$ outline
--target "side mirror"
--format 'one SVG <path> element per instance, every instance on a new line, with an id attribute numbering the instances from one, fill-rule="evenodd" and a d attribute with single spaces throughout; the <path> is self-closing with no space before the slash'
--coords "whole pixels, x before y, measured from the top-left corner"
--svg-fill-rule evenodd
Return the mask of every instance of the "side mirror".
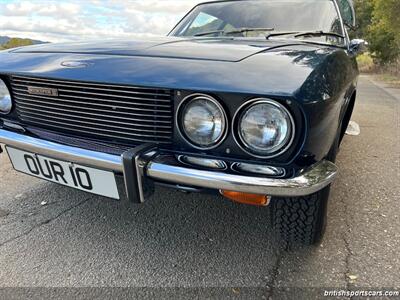
<path id="1" fill-rule="evenodd" d="M 367 50 L 368 42 L 362 39 L 354 39 L 350 41 L 349 49 L 352 54 L 357 55 L 361 54 Z"/>

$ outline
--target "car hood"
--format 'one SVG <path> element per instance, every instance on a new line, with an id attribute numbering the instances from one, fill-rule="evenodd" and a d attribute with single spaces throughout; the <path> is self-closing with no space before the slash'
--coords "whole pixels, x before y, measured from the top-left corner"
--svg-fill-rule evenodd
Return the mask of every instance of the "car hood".
<path id="1" fill-rule="evenodd" d="M 262 51 L 282 45 L 282 42 L 270 43 L 262 43 L 255 41 L 252 43 L 248 41 L 240 40 L 229 38 L 195 38 L 159 37 L 155 37 L 147 39 L 139 39 L 132 41 L 112 40 L 71 43 L 43 44 L 18 49 L 13 51 L 19 53 L 63 53 L 112 55 L 123 56 L 138 56 L 205 60 L 235 62 L 240 61 Z"/>
<path id="2" fill-rule="evenodd" d="M 320 84 L 325 75 L 332 66 L 332 61 L 344 61 L 346 56 L 343 49 L 320 45 L 307 44 L 301 41 L 277 40 L 250 41 L 230 39 L 184 39 L 167 37 L 165 38 L 124 42 L 118 41 L 104 41 L 100 43 L 46 44 L 5 51 L 0 51 L 0 74 L 10 74 L 67 80 L 99 82 L 113 84 L 123 84 L 206 92 L 226 92 L 264 95 L 295 96 L 303 90 L 319 92 L 307 98 L 309 102 L 322 97 L 320 92 L 325 86 Z M 340 73 L 336 68 L 334 73 L 339 77 Z M 71 67 L 77 62 L 79 67 Z"/>

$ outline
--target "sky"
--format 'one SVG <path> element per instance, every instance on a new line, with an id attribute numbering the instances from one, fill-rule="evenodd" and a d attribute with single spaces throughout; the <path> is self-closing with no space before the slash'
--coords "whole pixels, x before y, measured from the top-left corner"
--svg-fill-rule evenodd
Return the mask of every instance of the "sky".
<path id="1" fill-rule="evenodd" d="M 92 39 L 129 38 L 157 35 L 166 35 L 179 20 L 196 4 L 205 1 L 195 0 L 33 0 L 29 1 L 23 0 L 0 0 L 0 36 L 7 36 L 36 39 L 49 42 L 59 42 L 78 41 Z"/>

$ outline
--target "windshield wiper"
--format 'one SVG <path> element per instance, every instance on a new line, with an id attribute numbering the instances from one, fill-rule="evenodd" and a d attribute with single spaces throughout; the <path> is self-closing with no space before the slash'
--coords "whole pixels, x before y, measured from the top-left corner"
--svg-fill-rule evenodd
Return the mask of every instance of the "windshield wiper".
<path id="1" fill-rule="evenodd" d="M 213 31 L 202 32 L 200 33 L 194 34 L 195 37 L 200 36 L 204 36 L 218 33 L 222 33 L 225 31 L 223 30 L 215 30 Z"/>
<path id="2" fill-rule="evenodd" d="M 332 36 L 341 38 L 345 38 L 344 36 L 337 33 L 332 32 L 316 31 L 305 32 L 297 31 L 293 31 L 289 32 L 281 32 L 271 33 L 266 36 L 266 39 L 269 39 L 271 37 L 287 35 L 292 35 L 296 38 L 301 37 L 306 37 L 308 36 L 313 37 L 328 36 Z"/>
<path id="3" fill-rule="evenodd" d="M 346 38 L 342 35 L 334 32 L 314 31 L 309 31 L 311 32 L 301 32 L 293 36 L 296 37 L 305 37 L 309 36 L 312 37 L 329 36 L 337 37 L 342 38 Z"/>
<path id="4" fill-rule="evenodd" d="M 205 32 L 198 33 L 194 35 L 195 37 L 200 36 L 204 36 L 214 34 L 220 33 L 218 34 L 222 35 L 227 35 L 241 33 L 253 32 L 260 31 L 274 31 L 274 28 L 242 28 L 238 29 L 229 31 L 221 30 L 217 30 Z"/>
<path id="5" fill-rule="evenodd" d="M 269 33 L 266 37 L 266 39 L 269 39 L 271 37 L 278 36 L 289 35 L 293 35 L 298 34 L 301 32 L 299 31 L 289 31 L 287 32 L 279 32 Z"/>

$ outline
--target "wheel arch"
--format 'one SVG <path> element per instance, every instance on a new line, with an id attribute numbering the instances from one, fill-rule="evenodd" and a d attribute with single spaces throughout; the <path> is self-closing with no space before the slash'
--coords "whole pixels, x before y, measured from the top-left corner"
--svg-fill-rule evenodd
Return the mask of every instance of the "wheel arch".
<path id="1" fill-rule="evenodd" d="M 352 94 L 348 103 L 341 122 L 340 142 L 343 140 L 344 136 L 351 119 L 352 115 L 354 111 L 357 93 L 357 90 L 354 90 Z"/>

